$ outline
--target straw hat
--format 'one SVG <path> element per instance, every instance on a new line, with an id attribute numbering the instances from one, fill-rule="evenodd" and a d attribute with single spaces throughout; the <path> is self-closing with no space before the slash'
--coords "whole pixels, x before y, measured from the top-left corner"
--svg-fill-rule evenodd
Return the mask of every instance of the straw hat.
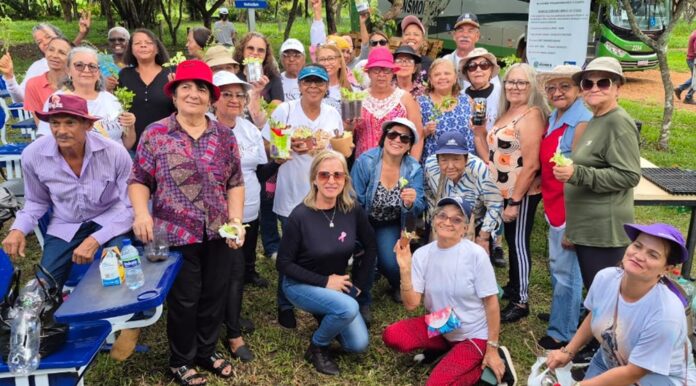
<path id="1" fill-rule="evenodd" d="M 562 64 L 555 67 L 549 72 L 541 73 L 537 75 L 537 79 L 539 83 L 543 86 L 548 82 L 552 80 L 561 79 L 573 79 L 575 82 L 574 76 L 583 70 L 577 65 Z"/>
<path id="2" fill-rule="evenodd" d="M 472 60 L 476 58 L 483 57 L 493 64 L 491 76 L 491 79 L 495 78 L 499 73 L 500 69 L 495 56 L 484 48 L 478 47 L 472 50 L 465 58 L 460 61 L 459 66 L 459 73 L 462 74 L 462 78 L 469 82 L 467 71 L 465 69 L 466 65 Z"/>
<path id="3" fill-rule="evenodd" d="M 587 64 L 584 70 L 575 74 L 573 77 L 574 81 L 579 84 L 584 75 L 589 72 L 599 71 L 603 72 L 610 73 L 617 75 L 620 79 L 622 84 L 626 82 L 621 65 L 617 59 L 610 57 L 597 57 Z"/>

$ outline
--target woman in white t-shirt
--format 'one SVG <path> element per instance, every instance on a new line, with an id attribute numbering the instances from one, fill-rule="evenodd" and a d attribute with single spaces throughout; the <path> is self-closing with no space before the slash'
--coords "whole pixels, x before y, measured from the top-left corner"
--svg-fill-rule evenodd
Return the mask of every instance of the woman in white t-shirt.
<path id="1" fill-rule="evenodd" d="M 94 123 L 93 130 L 124 145 L 129 150 L 134 146 L 136 137 L 134 128 L 135 122 L 135 115 L 129 112 L 124 112 L 121 105 L 115 96 L 104 90 L 104 80 L 99 68 L 97 52 L 92 48 L 81 46 L 72 49 L 68 56 L 68 79 L 63 89 L 55 93 L 70 93 L 82 97 L 87 101 L 88 110 L 91 115 L 101 118 Z M 38 126 L 37 135 L 51 135 L 50 128 L 46 122 L 40 122 Z M 48 106 L 48 99 L 43 107 L 45 111 Z"/>
<path id="2" fill-rule="evenodd" d="M 329 76 L 324 66 L 315 64 L 304 66 L 298 76 L 301 95 L 299 99 L 281 103 L 271 115 L 272 120 L 284 124 L 291 129 L 293 137 L 299 130 L 311 132 L 313 137 L 317 139 L 314 149 L 309 149 L 305 140 L 293 138 L 291 147 L 290 158 L 283 161 L 278 171 L 276 189 L 274 197 L 273 212 L 277 214 L 284 229 L 288 218 L 293 209 L 299 204 L 310 191 L 309 171 L 315 154 L 327 147 L 331 135 L 343 133 L 343 123 L 340 115 L 336 109 L 322 102 L 328 90 Z M 280 324 L 287 328 L 295 328 L 296 322 L 292 305 L 287 299 L 279 286 L 278 295 L 278 319 Z M 267 142 L 271 142 L 271 129 L 268 121 L 262 131 L 263 137 Z M 278 282 L 282 283 L 282 276 Z"/>
<path id="3" fill-rule="evenodd" d="M 438 239 L 420 248 L 411 256 L 408 239 L 404 237 L 396 243 L 395 250 L 401 274 L 401 294 L 406 310 L 414 310 L 421 304 L 421 298 L 428 313 L 442 313 L 446 319 L 448 313 L 443 311 L 450 307 L 453 315 L 461 321 L 460 327 L 434 337 L 429 331 L 438 323 L 427 324 L 425 315 L 397 322 L 387 327 L 383 334 L 383 341 L 389 347 L 401 352 L 408 352 L 421 349 L 446 353 L 427 380 L 427 384 L 452 384 L 475 385 L 481 377 L 484 366 L 490 367 L 498 380 L 514 384 L 514 371 L 507 357 L 509 372 L 499 353 L 509 354 L 498 343 L 500 328 L 500 309 L 497 296 L 498 288 L 493 269 L 486 251 L 481 247 L 465 238 L 471 211 L 469 203 L 460 197 L 447 197 L 439 201 L 433 219 L 433 227 Z"/>
<path id="4" fill-rule="evenodd" d="M 600 342 L 600 348 L 593 357 L 584 379 L 575 385 L 587 386 L 612 384 L 623 385 L 677 385 L 696 384 L 696 375 L 684 308 L 690 306 L 685 298 L 665 276 L 676 266 L 684 262 L 689 256 L 682 233 L 670 225 L 657 223 L 650 225 L 624 224 L 624 230 L 632 242 L 627 248 L 619 267 L 606 268 L 598 272 L 590 288 L 584 304 L 590 312 L 568 345 L 558 350 L 550 352 L 547 358 L 547 366 L 552 369 L 567 364 L 580 349 L 594 337 Z"/>

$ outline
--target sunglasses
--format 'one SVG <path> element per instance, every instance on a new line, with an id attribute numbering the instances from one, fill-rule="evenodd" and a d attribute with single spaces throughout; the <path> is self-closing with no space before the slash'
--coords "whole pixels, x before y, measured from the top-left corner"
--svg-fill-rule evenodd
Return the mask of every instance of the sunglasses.
<path id="1" fill-rule="evenodd" d="M 87 64 L 80 62 L 78 62 L 73 65 L 76 70 L 80 72 L 87 70 L 87 72 L 91 73 L 95 72 L 99 70 L 99 66 L 95 64 L 89 63 L 91 64 Z"/>
<path id="2" fill-rule="evenodd" d="M 590 79 L 584 78 L 586 79 L 582 79 L 580 86 L 583 91 L 589 91 L 593 89 L 595 84 L 599 90 L 605 90 L 609 89 L 612 85 L 612 80 L 609 78 L 603 78 L 596 81 Z"/>
<path id="3" fill-rule="evenodd" d="M 328 181 L 332 176 L 336 182 L 344 181 L 346 176 L 345 172 L 338 171 L 336 172 L 321 171 L 317 172 L 317 178 L 320 182 L 324 182 Z"/>
<path id="4" fill-rule="evenodd" d="M 485 61 L 486 62 L 476 63 L 472 62 L 467 64 L 465 69 L 469 72 L 471 72 L 476 71 L 477 67 L 484 71 L 488 70 L 493 66 L 491 62 Z"/>
<path id="5" fill-rule="evenodd" d="M 245 100 L 247 96 L 246 95 L 245 93 L 236 93 L 228 92 L 224 91 L 226 92 L 221 92 L 220 94 L 223 99 L 230 99 Z"/>
<path id="6" fill-rule="evenodd" d="M 434 216 L 438 220 L 444 222 L 448 220 L 452 225 L 459 226 L 465 223 L 466 220 L 463 217 L 459 216 L 455 216 L 451 217 L 447 216 L 448 215 L 443 212 L 441 212 Z"/>
<path id="7" fill-rule="evenodd" d="M 545 90 L 547 94 L 553 95 L 558 91 L 559 91 L 564 94 L 568 92 L 573 86 L 573 85 L 568 83 L 564 83 L 559 86 L 560 87 L 553 86 L 549 86 L 545 87 Z"/>
<path id="8" fill-rule="evenodd" d="M 386 134 L 387 138 L 391 140 L 396 140 L 397 138 L 399 139 L 401 143 L 407 144 L 411 143 L 412 139 L 411 135 L 406 134 L 402 134 L 398 132 L 394 131 L 391 131 Z"/>
<path id="9" fill-rule="evenodd" d="M 386 46 L 388 43 L 389 42 L 385 39 L 382 39 L 378 40 L 370 40 L 370 42 L 369 42 L 371 47 L 375 47 L 379 45 L 382 46 Z"/>
<path id="10" fill-rule="evenodd" d="M 124 38 L 110 38 L 109 37 L 108 42 L 113 43 L 124 43 L 128 40 Z"/>

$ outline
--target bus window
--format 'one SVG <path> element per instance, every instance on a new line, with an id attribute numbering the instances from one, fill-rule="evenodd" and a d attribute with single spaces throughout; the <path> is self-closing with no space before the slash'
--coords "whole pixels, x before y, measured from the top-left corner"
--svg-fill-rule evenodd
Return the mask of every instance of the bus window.
<path id="1" fill-rule="evenodd" d="M 639 27 L 642 31 L 659 31 L 664 29 L 669 22 L 670 16 L 670 0 L 631 0 L 631 4 Z M 626 11 L 623 7 L 622 2 L 618 1 L 616 5 L 612 6 L 609 14 L 609 22 L 617 27 L 629 30 L 631 29 Z"/>

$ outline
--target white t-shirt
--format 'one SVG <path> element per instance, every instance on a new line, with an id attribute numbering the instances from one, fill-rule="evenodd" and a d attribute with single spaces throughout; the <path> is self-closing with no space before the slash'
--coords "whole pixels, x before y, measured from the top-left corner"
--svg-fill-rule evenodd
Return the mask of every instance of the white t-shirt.
<path id="1" fill-rule="evenodd" d="M 293 209 L 299 204 L 309 192 L 310 187 L 309 174 L 313 156 L 307 153 L 301 155 L 293 152 L 290 159 L 281 165 L 278 171 L 276 188 L 273 209 L 274 213 L 287 218 Z M 343 123 L 339 113 L 331 106 L 322 103 L 320 115 L 315 120 L 311 120 L 304 114 L 300 99 L 281 103 L 272 114 L 273 119 L 287 124 L 295 128 L 303 126 L 308 128 L 313 132 L 323 130 L 332 134 L 337 129 L 339 133 L 343 133 Z M 268 123 L 263 127 L 262 136 L 266 141 L 270 141 L 270 127 Z"/>
<path id="2" fill-rule="evenodd" d="M 220 44 L 227 45 L 233 45 L 232 35 L 236 30 L 232 22 L 220 20 L 214 23 L 213 32 L 214 32 L 216 41 Z"/>
<path id="3" fill-rule="evenodd" d="M 300 91 L 298 82 L 298 78 L 288 78 L 285 71 L 281 73 L 281 78 L 284 95 L 284 101 L 288 101 L 295 100 L 300 98 Z"/>
<path id="4" fill-rule="evenodd" d="M 467 339 L 488 339 L 488 329 L 484 305 L 482 299 L 492 295 L 497 295 L 498 289 L 493 268 L 487 254 L 483 248 L 467 239 L 464 239 L 455 246 L 445 249 L 439 248 L 436 241 L 428 244 L 415 251 L 412 260 L 412 283 L 415 291 L 424 295 L 424 306 L 428 312 L 434 312 L 450 306 L 463 324 L 458 329 L 443 336 L 450 341 L 461 341 Z"/>
<path id="5" fill-rule="evenodd" d="M 595 338 L 603 342 L 602 333 L 611 327 L 614 321 L 614 311 L 617 300 L 618 304 L 616 336 L 619 354 L 630 363 L 654 373 L 669 376 L 676 386 L 684 384 L 685 362 L 688 358 L 688 384 L 696 384 L 696 370 L 691 352 L 691 346 L 687 338 L 687 325 L 684 308 L 676 295 L 666 285 L 658 284 L 636 302 L 628 303 L 619 295 L 619 288 L 624 272 L 618 268 L 610 267 L 598 272 L 584 302 L 585 307 L 592 312 L 591 330 Z M 606 365 L 610 368 L 614 367 L 605 353 Z M 686 342 L 688 352 L 685 359 L 684 348 Z"/>
<path id="6" fill-rule="evenodd" d="M 101 119 L 95 123 L 92 130 L 101 134 L 108 134 L 109 138 L 123 145 L 122 136 L 124 131 L 118 121 L 118 117 L 122 111 L 121 105 L 113 94 L 102 90 L 94 100 L 87 100 L 88 113 Z M 50 125 L 46 122 L 40 120 L 37 130 L 37 135 L 51 135 Z M 50 97 L 44 104 L 44 111 L 47 111 Z M 61 94 L 65 91 L 59 90 L 53 94 Z"/>
<path id="7" fill-rule="evenodd" d="M 237 117 L 233 131 L 238 144 L 245 191 L 243 222 L 246 223 L 256 220 L 259 216 L 261 187 L 256 174 L 256 170 L 258 165 L 267 163 L 267 158 L 261 133 L 258 128 L 249 121 L 241 117 Z"/>
<path id="8" fill-rule="evenodd" d="M 454 62 L 455 70 L 458 75 L 458 80 L 461 90 L 466 90 L 471 84 L 467 80 L 463 79 L 462 75 L 460 71 L 460 61 L 465 58 L 460 58 L 455 51 L 442 57 Z M 500 81 L 499 76 L 496 76 L 491 79 L 491 83 L 495 85 L 498 90 L 502 90 Z"/>

